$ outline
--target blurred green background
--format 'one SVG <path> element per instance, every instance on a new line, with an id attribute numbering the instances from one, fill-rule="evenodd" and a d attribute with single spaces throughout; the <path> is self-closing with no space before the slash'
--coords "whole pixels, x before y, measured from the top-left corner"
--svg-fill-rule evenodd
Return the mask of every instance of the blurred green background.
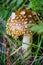
<path id="1" fill-rule="evenodd" d="M 13 38 L 6 35 L 6 25 L 7 21 L 10 16 L 12 12 L 14 12 L 19 9 L 26 8 L 30 9 L 36 12 L 37 14 L 38 21 L 38 25 L 33 25 L 32 23 L 31 27 L 30 31 L 31 30 L 36 34 L 33 34 L 33 43 L 31 47 L 32 48 L 34 49 L 32 50 L 36 50 L 32 52 L 34 55 L 34 59 L 36 59 L 31 62 L 36 64 L 33 65 L 43 65 L 43 0 L 0 0 L 0 53 L 1 51 L 0 56 L 0 64 L 2 65 L 6 65 L 6 64 L 5 60 L 7 56 L 6 56 L 5 52 L 6 48 L 3 44 L 2 46 L 3 41 L 1 40 L 4 40 L 6 38 L 9 45 L 10 50 L 13 50 L 13 44 L 9 44 L 11 43 L 14 42 L 12 43 L 21 43 L 22 45 L 22 41 L 19 40 L 21 39 L 17 40 L 13 39 Z M 27 56 L 28 57 L 21 59 L 19 62 L 19 57 L 21 57 L 21 54 L 18 54 L 18 57 L 16 54 L 16 52 L 14 56 L 9 58 L 10 60 L 10 62 L 11 60 L 13 64 L 15 62 L 16 65 L 22 65 L 22 64 L 20 63 L 23 63 L 23 65 L 24 65 L 26 65 L 24 63 L 22 62 L 26 62 L 24 61 L 29 57 Z M 18 48 L 20 47 L 16 44 L 17 48 Z M 23 36 L 19 37 L 22 38 L 22 37 Z M 37 40 L 37 45 L 36 43 Z M 16 51 L 17 51 L 17 50 L 16 49 Z M 28 51 L 27 50 L 27 52 L 28 52 Z M 31 53 L 31 55 L 32 55 L 32 54 Z M 39 57 L 39 55 L 40 55 L 40 56 Z M 36 60 L 36 61 L 35 62 L 35 60 Z"/>

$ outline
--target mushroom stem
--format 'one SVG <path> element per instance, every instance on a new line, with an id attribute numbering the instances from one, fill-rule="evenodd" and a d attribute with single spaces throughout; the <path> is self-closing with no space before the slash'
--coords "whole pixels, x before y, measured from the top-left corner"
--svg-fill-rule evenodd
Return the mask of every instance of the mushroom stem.
<path id="1" fill-rule="evenodd" d="M 27 34 L 23 36 L 23 42 L 26 43 L 28 43 L 26 44 L 22 44 L 22 49 L 24 53 L 27 49 L 28 48 L 29 48 L 32 43 L 32 34 Z M 31 50 L 29 50 L 29 52 L 25 54 L 26 57 L 26 55 L 31 53 Z M 30 45 L 26 45 L 28 44 L 29 44 Z"/>

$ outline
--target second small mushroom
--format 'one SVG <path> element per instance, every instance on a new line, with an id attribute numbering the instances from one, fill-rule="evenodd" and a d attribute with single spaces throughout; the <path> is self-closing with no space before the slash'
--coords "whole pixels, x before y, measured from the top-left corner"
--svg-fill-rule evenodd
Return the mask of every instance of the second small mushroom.
<path id="1" fill-rule="evenodd" d="M 26 29 L 28 28 L 28 24 L 34 23 L 34 24 L 38 23 L 36 21 L 35 15 L 37 14 L 32 11 L 28 9 L 19 9 L 21 10 L 17 10 L 15 13 L 13 12 L 8 20 L 8 24 L 7 22 L 6 28 L 7 34 L 15 38 L 20 37 L 18 36 L 23 35 L 23 42 L 28 43 L 26 44 L 22 44 L 22 49 L 24 53 L 26 51 L 29 46 L 30 48 L 30 46 L 32 43 L 32 31 Z M 31 49 L 30 51 L 27 53 L 31 53 Z M 27 45 L 28 44 L 30 45 Z"/>

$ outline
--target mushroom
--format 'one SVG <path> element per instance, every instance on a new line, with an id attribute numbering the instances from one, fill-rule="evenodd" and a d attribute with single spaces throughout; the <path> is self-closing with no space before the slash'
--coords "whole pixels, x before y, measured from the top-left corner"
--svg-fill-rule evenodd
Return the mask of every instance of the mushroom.
<path id="1" fill-rule="evenodd" d="M 7 34 L 15 38 L 20 37 L 18 36 L 23 35 L 23 42 L 28 43 L 30 45 L 24 44 L 22 44 L 22 49 L 24 53 L 26 51 L 29 46 L 30 48 L 30 46 L 32 42 L 32 31 L 28 30 L 27 31 L 28 25 L 29 24 L 33 23 L 36 24 L 36 22 L 37 24 L 36 19 L 35 17 L 36 13 L 29 9 L 19 9 L 21 10 L 17 10 L 15 13 L 13 12 L 8 20 L 8 22 L 6 26 L 6 28 Z M 30 49 L 29 54 L 31 51 Z"/>

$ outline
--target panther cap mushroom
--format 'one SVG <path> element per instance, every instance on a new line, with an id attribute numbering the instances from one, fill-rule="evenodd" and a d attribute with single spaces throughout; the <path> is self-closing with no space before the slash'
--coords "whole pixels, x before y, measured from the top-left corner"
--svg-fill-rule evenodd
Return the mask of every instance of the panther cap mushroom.
<path id="1" fill-rule="evenodd" d="M 7 34 L 15 38 L 20 37 L 18 36 L 23 35 L 23 40 L 22 41 L 26 43 L 30 44 L 30 45 L 24 44 L 22 44 L 22 49 L 24 53 L 26 51 L 29 46 L 30 48 L 31 43 L 32 43 L 32 31 L 28 30 L 27 31 L 28 25 L 29 24 L 34 23 L 35 24 L 37 23 L 36 19 L 37 20 L 35 16 L 36 14 L 36 13 L 28 9 L 23 9 L 16 11 L 14 14 L 14 11 L 8 20 L 8 22 L 6 28 Z M 28 55 L 26 54 L 30 54 L 31 53 L 31 49 L 29 52 L 30 53 L 25 54 L 24 57 Z"/>

